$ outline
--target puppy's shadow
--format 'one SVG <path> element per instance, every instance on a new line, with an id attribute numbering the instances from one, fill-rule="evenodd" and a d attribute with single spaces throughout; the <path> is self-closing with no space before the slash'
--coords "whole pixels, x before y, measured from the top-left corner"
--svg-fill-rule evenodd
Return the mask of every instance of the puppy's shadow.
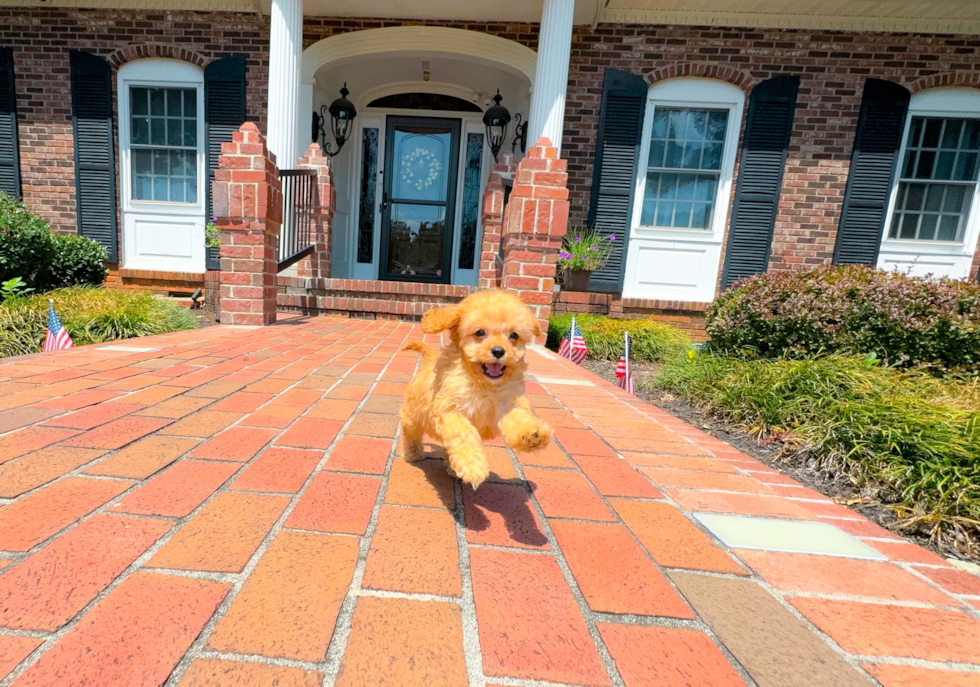
<path id="1" fill-rule="evenodd" d="M 537 484 L 518 478 L 502 478 L 492 471 L 489 477 L 475 492 L 469 484 L 461 484 L 464 504 L 463 525 L 468 531 L 485 532 L 495 527 L 494 521 L 502 521 L 511 541 L 524 546 L 548 547 L 548 540 L 541 530 L 530 501 L 530 493 L 536 489 Z M 439 444 L 427 441 L 423 444 L 426 459 L 440 460 L 440 469 L 425 471 L 426 477 L 437 491 L 444 476 L 445 456 L 443 448 Z M 502 540 L 494 543 L 506 545 Z M 488 516 L 495 513 L 498 517 Z"/>

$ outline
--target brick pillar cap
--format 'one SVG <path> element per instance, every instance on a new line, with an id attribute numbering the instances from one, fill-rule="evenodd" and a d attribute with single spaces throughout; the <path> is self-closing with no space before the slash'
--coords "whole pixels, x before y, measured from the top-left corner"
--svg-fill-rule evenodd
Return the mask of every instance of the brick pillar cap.
<path id="1" fill-rule="evenodd" d="M 538 140 L 534 145 L 534 147 L 554 147 L 550 139 L 546 137 L 542 136 Z"/>
<path id="2" fill-rule="evenodd" d="M 261 134 L 261 133 L 257 126 L 254 122 L 248 121 L 240 126 L 240 131 L 253 131 Z"/>

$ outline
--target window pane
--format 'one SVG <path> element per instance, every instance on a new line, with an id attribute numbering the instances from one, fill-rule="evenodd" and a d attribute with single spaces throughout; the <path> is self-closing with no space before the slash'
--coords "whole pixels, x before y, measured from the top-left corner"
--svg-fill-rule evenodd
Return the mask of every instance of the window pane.
<path id="1" fill-rule="evenodd" d="M 153 145 L 166 145 L 166 133 L 165 120 L 161 118 L 151 118 L 150 123 L 151 132 L 150 143 Z"/>
<path id="2" fill-rule="evenodd" d="M 191 118 L 196 118 L 197 102 L 197 92 L 193 89 L 186 89 L 183 91 L 184 101 L 184 117 Z"/>
<path id="3" fill-rule="evenodd" d="M 169 118 L 167 120 L 167 144 L 171 146 L 181 146 L 183 142 L 183 131 L 182 120 Z"/>
<path id="4" fill-rule="evenodd" d="M 666 168 L 679 168 L 682 166 L 683 152 L 683 144 L 672 140 L 667 143 L 666 155 L 664 165 Z"/>
<path id="5" fill-rule="evenodd" d="M 482 134 L 471 134 L 467 135 L 461 224 L 460 229 L 460 243 L 458 261 L 458 269 L 473 269 L 475 265 L 476 242 L 479 204 L 479 194 L 484 138 Z"/>
<path id="6" fill-rule="evenodd" d="M 133 115 L 148 115 L 148 91 L 144 88 L 131 88 L 131 110 Z"/>
<path id="7" fill-rule="evenodd" d="M 192 119 L 185 119 L 183 123 L 183 145 L 189 147 L 196 147 L 197 143 L 197 122 Z"/>
<path id="8" fill-rule="evenodd" d="M 666 146 L 665 141 L 659 140 L 652 140 L 650 146 L 650 151 L 648 161 L 648 166 L 653 167 L 660 167 L 664 166 L 664 158 Z"/>
<path id="9" fill-rule="evenodd" d="M 641 213 L 641 225 L 668 228 L 707 228 L 716 198 L 728 116 L 728 112 L 698 108 L 658 107 L 655 111 L 649 150 L 647 178 Z M 688 173 L 676 173 L 678 169 L 692 170 Z"/>
<path id="10" fill-rule="evenodd" d="M 929 187 L 926 200 L 925 209 L 928 210 L 937 212 L 941 210 L 944 193 L 946 186 L 938 184 L 934 184 Z"/>
<path id="11" fill-rule="evenodd" d="M 932 178 L 933 170 L 936 157 L 936 153 L 933 151 L 924 150 L 919 153 L 918 165 L 916 171 L 915 177 L 921 179 L 927 179 Z"/>
<path id="12" fill-rule="evenodd" d="M 709 220 L 710 211 L 710 205 L 706 203 L 694 203 L 693 210 L 691 227 L 699 229 L 707 229 Z"/>
<path id="13" fill-rule="evenodd" d="M 690 221 L 692 209 L 692 203 L 688 202 L 678 202 L 675 207 L 673 227 L 686 228 L 690 227 Z"/>
<path id="14" fill-rule="evenodd" d="M 378 139 L 378 128 L 364 128 L 362 132 L 360 193 L 359 194 L 359 217 L 357 255 L 357 263 L 371 263 L 373 259 L 373 242 L 376 202 L 377 175 Z"/>
<path id="15" fill-rule="evenodd" d="M 900 238 L 907 239 L 912 239 L 916 238 L 916 234 L 919 215 L 915 214 L 904 214 L 900 235 Z"/>
<path id="16" fill-rule="evenodd" d="M 938 147 L 940 137 L 943 126 L 943 119 L 926 119 L 925 128 L 921 145 L 925 148 L 934 148 Z"/>
<path id="17" fill-rule="evenodd" d="M 134 117 L 131 121 L 131 134 L 132 144 L 141 145 L 149 144 L 150 140 L 149 125 L 149 119 L 145 117 Z"/>
<path id="18" fill-rule="evenodd" d="M 164 99 L 165 98 L 163 89 L 148 89 L 150 97 L 150 114 L 156 116 L 162 116 L 165 114 Z"/>
<path id="19" fill-rule="evenodd" d="M 953 241 L 960 240 L 958 234 L 958 230 L 961 220 L 960 216 L 952 215 L 943 215 L 940 221 L 940 225 L 936 239 L 943 241 Z"/>
<path id="20" fill-rule="evenodd" d="M 174 90 L 166 90 L 167 115 L 170 117 L 181 117 L 182 113 L 182 92 Z"/>
<path id="21" fill-rule="evenodd" d="M 154 177 L 153 182 L 153 200 L 160 200 L 164 201 L 168 200 L 168 188 L 169 186 L 167 177 Z"/>
<path id="22" fill-rule="evenodd" d="M 921 184 L 910 184 L 908 190 L 905 205 L 905 210 L 922 210 L 926 186 Z"/>
<path id="23" fill-rule="evenodd" d="M 198 199 L 196 89 L 140 88 L 131 88 L 130 100 L 133 111 L 130 121 L 130 136 L 133 147 L 131 158 L 133 185 L 133 199 L 166 202 L 196 203 Z"/>
<path id="24" fill-rule="evenodd" d="M 701 169 L 708 170 L 720 170 L 721 165 L 722 143 L 707 143 L 705 145 L 701 165 Z"/>
<path id="25" fill-rule="evenodd" d="M 960 137 L 962 130 L 963 120 L 955 120 L 951 119 L 946 121 L 945 128 L 943 134 L 941 147 L 945 149 L 955 149 L 959 147 Z"/>
<path id="26" fill-rule="evenodd" d="M 965 124 L 965 133 L 962 142 L 962 147 L 967 150 L 971 150 L 975 151 L 980 150 L 980 119 L 970 119 Z"/>
<path id="27" fill-rule="evenodd" d="M 925 214 L 922 217 L 919 229 L 919 239 L 931 240 L 935 235 L 936 228 L 939 220 L 939 215 L 931 214 Z M 950 238 L 946 239 L 940 239 L 943 240 L 953 240 Z"/>
<path id="28" fill-rule="evenodd" d="M 954 164 L 956 157 L 956 151 L 941 151 L 939 155 L 935 170 L 934 179 L 948 180 L 952 177 Z"/>
<path id="29" fill-rule="evenodd" d="M 977 181 L 977 169 L 978 153 L 971 153 L 961 152 L 958 157 L 955 172 L 952 179 L 963 181 Z"/>

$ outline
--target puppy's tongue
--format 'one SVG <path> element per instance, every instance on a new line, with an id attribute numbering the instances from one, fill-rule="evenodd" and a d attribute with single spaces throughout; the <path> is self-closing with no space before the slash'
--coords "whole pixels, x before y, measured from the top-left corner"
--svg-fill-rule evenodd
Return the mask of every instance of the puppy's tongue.
<path id="1" fill-rule="evenodd" d="M 485 363 L 484 365 L 487 372 L 490 376 L 495 377 L 500 376 L 503 371 L 504 365 L 500 363 Z"/>

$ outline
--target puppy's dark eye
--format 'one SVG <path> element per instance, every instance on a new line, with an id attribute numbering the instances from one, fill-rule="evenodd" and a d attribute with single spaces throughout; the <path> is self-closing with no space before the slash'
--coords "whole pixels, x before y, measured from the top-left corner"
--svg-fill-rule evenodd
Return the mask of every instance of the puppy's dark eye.
<path id="1" fill-rule="evenodd" d="M 475 336 L 478 338 L 482 338 L 486 336 L 486 332 L 482 329 L 475 331 Z"/>
<path id="2" fill-rule="evenodd" d="M 519 338 L 518 334 L 515 332 L 510 335 L 510 340 L 515 341 L 517 341 Z"/>

